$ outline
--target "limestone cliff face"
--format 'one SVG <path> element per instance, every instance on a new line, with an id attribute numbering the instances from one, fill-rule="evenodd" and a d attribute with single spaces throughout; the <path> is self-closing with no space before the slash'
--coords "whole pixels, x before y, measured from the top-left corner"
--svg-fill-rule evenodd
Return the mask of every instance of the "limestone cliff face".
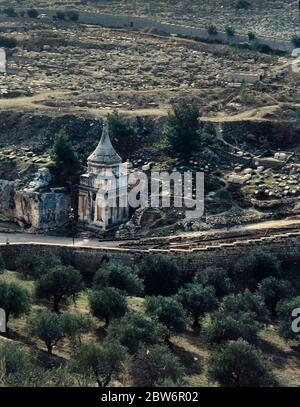
<path id="1" fill-rule="evenodd" d="M 15 182 L 3 180 L 0 180 L 0 220 L 5 221 L 11 221 L 16 222 L 30 232 L 35 232 L 41 230 L 47 230 L 62 226 L 67 223 L 70 204 L 70 199 L 68 195 L 62 191 L 41 192 L 25 190 L 18 190 Z"/>

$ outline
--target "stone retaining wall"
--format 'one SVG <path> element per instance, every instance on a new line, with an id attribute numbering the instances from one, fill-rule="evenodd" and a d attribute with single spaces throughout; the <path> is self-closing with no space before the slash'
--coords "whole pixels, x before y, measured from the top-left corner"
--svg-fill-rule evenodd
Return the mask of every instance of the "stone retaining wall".
<path id="1" fill-rule="evenodd" d="M 130 266 L 138 265 L 144 257 L 153 254 L 163 254 L 175 259 L 179 267 L 187 274 L 192 273 L 204 267 L 213 265 L 228 268 L 240 257 L 244 255 L 248 255 L 251 251 L 261 250 L 272 253 L 278 257 L 281 261 L 300 261 L 300 232 L 298 233 L 287 233 L 273 237 L 265 237 L 255 240 L 246 240 L 237 242 L 187 250 L 173 249 L 169 250 L 153 249 L 146 250 L 115 248 L 77 247 L 40 244 L 18 244 L 0 245 L 0 252 L 3 256 L 7 266 L 10 270 L 15 268 L 15 259 L 21 254 L 28 253 L 33 256 L 37 254 L 53 254 L 61 257 L 64 262 L 72 265 L 86 274 L 92 274 L 100 267 L 102 262 L 106 259 L 111 259 L 119 261 Z"/>
<path id="2" fill-rule="evenodd" d="M 168 33 L 207 40 L 209 39 L 218 40 L 225 43 L 236 44 L 249 42 L 248 35 L 240 35 L 228 36 L 225 32 L 220 32 L 216 35 L 209 35 L 206 28 L 200 28 L 159 22 L 159 21 L 145 17 L 103 14 L 99 13 L 85 12 L 77 11 L 79 16 L 78 22 L 85 24 L 93 24 L 113 28 L 120 28 L 124 27 L 141 29 L 152 28 Z M 290 41 L 284 41 L 267 37 L 256 37 L 255 41 L 261 44 L 267 45 L 274 49 L 285 51 L 291 51 L 294 47 Z M 39 9 L 39 14 L 45 14 L 52 18 L 56 14 L 58 10 Z"/>

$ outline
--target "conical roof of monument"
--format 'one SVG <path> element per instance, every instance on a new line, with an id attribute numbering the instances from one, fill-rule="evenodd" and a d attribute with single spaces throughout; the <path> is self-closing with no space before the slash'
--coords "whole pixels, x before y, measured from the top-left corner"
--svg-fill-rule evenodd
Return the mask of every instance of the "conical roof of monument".
<path id="1" fill-rule="evenodd" d="M 95 150 L 88 158 L 88 162 L 99 164 L 112 164 L 121 163 L 122 161 L 121 157 L 117 153 L 113 147 L 110 140 L 109 133 L 108 125 L 107 120 L 103 126 L 102 136 L 98 145 Z"/>

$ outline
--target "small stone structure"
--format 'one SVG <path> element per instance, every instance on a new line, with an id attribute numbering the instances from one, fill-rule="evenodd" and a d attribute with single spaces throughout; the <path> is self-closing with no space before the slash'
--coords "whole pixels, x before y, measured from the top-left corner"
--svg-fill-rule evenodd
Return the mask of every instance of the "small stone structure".
<path id="1" fill-rule="evenodd" d="M 104 231 L 128 220 L 127 190 L 128 186 L 127 173 L 127 168 L 126 164 L 122 164 L 122 160 L 113 147 L 110 140 L 108 126 L 109 123 L 105 122 L 101 139 L 95 151 L 88 157 L 88 172 L 82 175 L 79 188 L 79 220 L 89 228 L 95 230 Z"/>

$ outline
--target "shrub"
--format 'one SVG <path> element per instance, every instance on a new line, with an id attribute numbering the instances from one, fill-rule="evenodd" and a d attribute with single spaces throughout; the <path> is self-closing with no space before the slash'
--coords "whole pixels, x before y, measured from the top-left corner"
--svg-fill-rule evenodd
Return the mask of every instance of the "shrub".
<path id="1" fill-rule="evenodd" d="M 261 44 L 257 42 L 258 43 L 254 43 L 253 49 L 258 52 L 264 53 L 267 54 L 271 54 L 273 53 L 273 49 L 268 45 L 266 44 Z"/>
<path id="2" fill-rule="evenodd" d="M 78 21 L 79 17 L 79 15 L 77 11 L 67 11 L 66 13 L 66 17 L 67 16 L 69 20 L 74 22 Z"/>
<path id="3" fill-rule="evenodd" d="M 208 362 L 209 369 L 208 374 L 210 379 L 217 382 L 224 387 L 268 387 L 276 385 L 276 380 L 271 372 L 271 368 L 268 361 L 261 352 L 244 340 L 240 339 L 238 340 L 229 342 L 222 347 L 215 350 L 210 356 Z"/>
<path id="4" fill-rule="evenodd" d="M 170 379 L 173 383 L 183 378 L 184 370 L 180 364 L 178 358 L 172 354 L 166 346 L 159 345 L 155 345 L 148 348 L 144 348 L 139 351 L 135 357 L 131 371 L 134 380 L 134 384 L 139 387 L 145 387 L 162 386 L 165 380 Z"/>
<path id="5" fill-rule="evenodd" d="M 79 271 L 70 266 L 56 266 L 48 271 L 46 275 L 42 276 L 40 280 L 37 281 L 36 286 L 36 293 L 37 297 L 50 300 L 53 302 L 53 310 L 58 313 L 61 301 L 65 301 L 69 298 L 72 298 L 74 302 L 76 298 L 80 291 L 82 291 L 84 287 L 82 277 Z"/>
<path id="6" fill-rule="evenodd" d="M 296 47 L 300 47 L 300 36 L 296 35 L 294 35 L 291 40 L 292 44 Z"/>
<path id="7" fill-rule="evenodd" d="M 0 361 L 1 371 L 0 380 L 1 386 L 9 387 L 12 386 L 12 387 L 19 386 L 25 382 L 30 374 L 33 368 L 31 358 L 29 353 L 23 347 L 16 343 L 12 342 L 7 342 L 5 341 L 0 343 Z"/>
<path id="8" fill-rule="evenodd" d="M 207 30 L 209 35 L 217 35 L 218 33 L 218 31 L 216 27 L 217 26 L 211 25 L 209 26 L 208 26 Z"/>
<path id="9" fill-rule="evenodd" d="M 204 314 L 213 310 L 217 307 L 217 300 L 214 288 L 210 286 L 204 287 L 199 284 L 188 284 L 178 292 L 178 297 L 180 301 L 186 310 L 193 318 L 193 328 L 199 328 L 199 318 L 203 316 Z"/>
<path id="10" fill-rule="evenodd" d="M 145 305 L 146 309 L 146 313 L 152 317 L 157 319 L 160 323 L 164 325 L 168 328 L 169 332 L 166 336 L 166 339 L 168 339 L 171 333 L 180 333 L 184 331 L 186 327 L 187 317 L 183 307 L 175 298 L 158 296 L 159 297 L 146 297 L 146 301 Z"/>
<path id="11" fill-rule="evenodd" d="M 0 281 L 0 307 L 5 311 L 6 317 L 6 328 L 9 321 L 10 316 L 18 317 L 29 312 L 30 308 L 30 301 L 28 292 L 24 288 L 19 285 L 15 283 L 8 283 Z"/>
<path id="12" fill-rule="evenodd" d="M 37 18 L 39 14 L 37 10 L 35 9 L 30 9 L 26 11 L 28 12 L 27 13 L 28 17 L 33 18 Z"/>
<path id="13" fill-rule="evenodd" d="M 126 347 L 131 354 L 136 353 L 140 347 L 144 344 L 148 346 L 159 343 L 167 334 L 166 329 L 163 325 L 147 316 L 132 312 L 130 312 L 123 317 L 118 321 L 110 326 L 108 330 L 108 337 L 117 339 L 122 345 Z"/>
<path id="14" fill-rule="evenodd" d="M 5 270 L 5 264 L 2 254 L 0 254 L 0 274 L 4 272 L 3 271 Z"/>
<path id="15" fill-rule="evenodd" d="M 144 277 L 145 290 L 146 294 L 151 295 L 164 295 L 168 296 L 176 293 L 180 285 L 180 281 L 181 273 L 177 265 L 174 260 L 162 255 L 152 255 L 145 258 L 140 267 L 142 273 Z"/>
<path id="16" fill-rule="evenodd" d="M 15 48 L 17 45 L 17 41 L 16 39 L 11 37 L 9 38 L 4 36 L 0 36 L 0 47 L 9 48 Z"/>
<path id="17" fill-rule="evenodd" d="M 57 19 L 60 20 L 65 20 L 65 13 L 60 11 L 57 11 L 56 16 Z"/>
<path id="18" fill-rule="evenodd" d="M 255 33 L 251 32 L 248 32 L 248 37 L 249 41 L 253 41 L 257 38 L 256 37 Z"/>
<path id="19" fill-rule="evenodd" d="M 235 35 L 235 31 L 233 27 L 228 26 L 228 28 L 227 26 L 225 30 L 227 35 L 227 36 L 232 37 Z"/>
<path id="20" fill-rule="evenodd" d="M 17 14 L 14 8 L 13 7 L 9 7 L 4 9 L 1 11 L 9 17 L 17 17 Z"/>
<path id="21" fill-rule="evenodd" d="M 127 303 L 125 295 L 119 290 L 115 288 L 108 287 L 101 290 L 96 290 L 91 292 L 89 299 L 90 308 L 92 315 L 99 319 L 105 319 L 105 327 L 107 327 L 113 318 L 119 318 L 125 315 L 127 311 Z"/>
<path id="22" fill-rule="evenodd" d="M 236 9 L 240 10 L 241 9 L 248 9 L 251 5 L 249 1 L 245 0 L 238 0 L 236 4 Z"/>

